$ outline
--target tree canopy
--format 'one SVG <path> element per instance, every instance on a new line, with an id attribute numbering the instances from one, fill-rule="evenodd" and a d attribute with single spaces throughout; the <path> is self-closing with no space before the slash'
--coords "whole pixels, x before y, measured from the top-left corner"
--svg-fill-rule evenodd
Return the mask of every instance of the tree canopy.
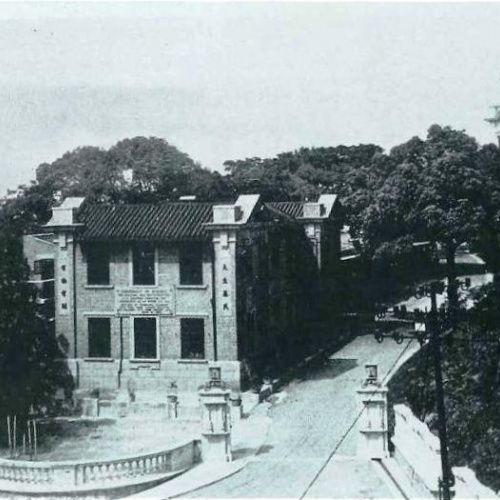
<path id="1" fill-rule="evenodd" d="M 398 245 L 387 246 L 387 242 L 404 242 L 407 247 L 408 238 L 414 242 L 425 240 L 438 244 L 443 248 L 447 262 L 447 276 L 452 284 L 456 277 L 455 255 L 459 244 L 476 239 L 486 220 L 486 213 L 483 205 L 485 176 L 483 171 L 478 167 L 478 146 L 475 140 L 463 132 L 435 125 L 430 127 L 425 140 L 414 138 L 389 152 L 392 163 L 390 175 L 386 176 L 372 200 L 360 214 L 359 231 L 363 238 L 368 252 L 373 256 L 385 249 L 391 249 L 391 259 L 398 250 Z M 449 299 L 454 303 L 457 299 L 456 292 L 451 285 Z"/>
<path id="2" fill-rule="evenodd" d="M 37 184 L 46 190 L 63 198 L 70 196 L 83 196 L 95 202 L 149 202 L 175 200 L 184 195 L 196 195 L 202 199 L 210 199 L 216 197 L 227 197 L 230 191 L 219 174 L 211 172 L 193 161 L 190 157 L 163 139 L 152 137 L 136 137 L 120 141 L 107 150 L 91 146 L 80 147 L 65 154 L 51 163 L 43 163 L 36 170 Z"/>

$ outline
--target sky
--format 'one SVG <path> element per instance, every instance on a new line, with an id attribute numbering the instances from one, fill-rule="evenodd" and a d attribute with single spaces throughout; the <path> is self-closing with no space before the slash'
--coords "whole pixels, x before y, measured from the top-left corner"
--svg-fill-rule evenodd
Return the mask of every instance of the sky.
<path id="1" fill-rule="evenodd" d="M 388 149 L 417 135 L 424 138 L 428 127 L 435 123 L 465 130 L 481 143 L 496 142 L 495 129 L 483 120 L 492 115 L 491 105 L 500 104 L 500 3 L 426 3 L 200 2 L 155 2 L 124 3 L 116 2 L 0 2 L 0 195 L 34 178 L 37 165 L 53 161 L 78 146 L 91 145 L 107 148 L 126 137 L 160 136 L 208 168 L 221 170 L 224 160 L 271 156 L 303 147 L 374 143 Z"/>

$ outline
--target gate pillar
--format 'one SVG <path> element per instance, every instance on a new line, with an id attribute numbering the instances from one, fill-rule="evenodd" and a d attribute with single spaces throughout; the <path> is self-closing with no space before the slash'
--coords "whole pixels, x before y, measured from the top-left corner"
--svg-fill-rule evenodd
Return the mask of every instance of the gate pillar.
<path id="1" fill-rule="evenodd" d="M 361 388 L 357 390 L 358 399 L 361 413 L 358 430 L 357 456 L 370 459 L 380 459 L 389 457 L 388 444 L 387 398 L 388 389 L 378 381 L 377 370 L 377 365 L 373 364 L 366 365 L 367 377 Z"/>

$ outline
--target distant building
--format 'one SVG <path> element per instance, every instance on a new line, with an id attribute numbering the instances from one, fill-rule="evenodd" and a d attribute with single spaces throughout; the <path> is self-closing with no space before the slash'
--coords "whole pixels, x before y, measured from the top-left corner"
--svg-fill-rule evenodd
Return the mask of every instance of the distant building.
<path id="1" fill-rule="evenodd" d="M 47 234 L 25 236 L 25 255 L 32 270 L 32 281 L 52 284 L 56 336 L 65 352 L 78 388 L 91 390 L 96 388 L 117 389 L 133 382 L 137 389 L 166 389 L 174 380 L 181 391 L 194 390 L 207 380 L 209 366 L 221 366 L 223 379 L 233 388 L 240 388 L 249 370 L 261 375 L 269 362 L 277 362 L 308 342 L 304 327 L 314 314 L 321 275 L 340 258 L 340 222 L 338 218 L 338 203 L 334 195 L 324 195 L 315 203 L 263 203 L 257 195 L 241 195 L 234 204 L 203 203 L 191 200 L 150 205 L 92 205 L 79 198 L 67 198 L 59 208 L 54 208 L 52 218 L 44 228 Z"/>

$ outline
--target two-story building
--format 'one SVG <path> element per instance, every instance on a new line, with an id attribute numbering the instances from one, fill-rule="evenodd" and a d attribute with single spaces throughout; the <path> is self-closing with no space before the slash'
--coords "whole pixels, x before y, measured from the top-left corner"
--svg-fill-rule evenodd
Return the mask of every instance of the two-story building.
<path id="1" fill-rule="evenodd" d="M 334 195 L 324 195 L 315 203 L 299 203 L 285 206 L 279 203 L 263 203 L 258 195 L 242 195 L 233 203 L 223 204 L 183 201 L 150 205 L 122 205 L 86 204 L 82 198 L 70 198 L 54 209 L 52 218 L 46 226 L 42 244 L 38 235 L 25 237 L 25 254 L 32 269 L 34 282 L 38 280 L 41 260 L 47 265 L 53 255 L 55 335 L 66 355 L 77 387 L 81 389 L 120 389 L 133 385 L 138 390 L 165 390 L 174 381 L 182 392 L 195 390 L 207 380 L 208 367 L 220 366 L 223 378 L 231 388 L 239 389 L 247 373 L 242 364 L 261 375 L 271 363 L 279 363 L 308 342 L 306 324 L 316 314 L 321 268 L 338 259 L 340 222 L 336 220 L 337 201 Z M 43 256 L 36 255 L 36 245 L 43 245 Z"/>

